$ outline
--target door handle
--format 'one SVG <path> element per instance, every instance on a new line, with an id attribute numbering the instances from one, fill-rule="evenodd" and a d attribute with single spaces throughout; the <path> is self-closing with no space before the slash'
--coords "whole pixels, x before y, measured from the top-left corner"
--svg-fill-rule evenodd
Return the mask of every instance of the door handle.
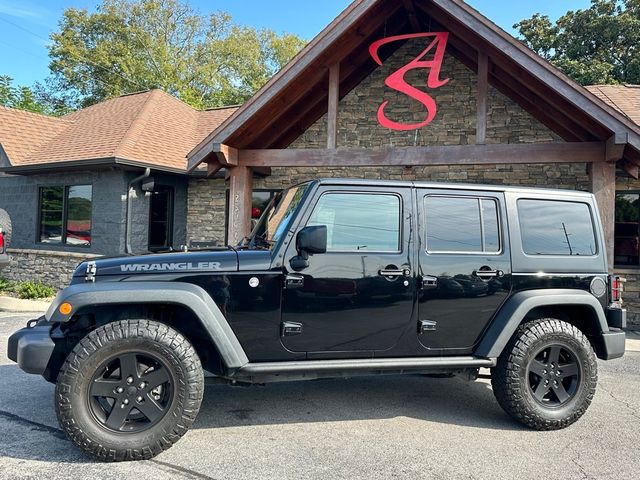
<path id="1" fill-rule="evenodd" d="M 504 276 L 504 272 L 501 270 L 475 270 L 474 272 L 473 270 L 473 275 L 477 277 L 482 279 L 487 278 L 500 277 Z"/>
<path id="2" fill-rule="evenodd" d="M 408 269 L 388 269 L 384 268 L 386 269 L 382 269 L 378 272 L 380 276 L 389 277 L 396 277 L 405 276 L 407 277 L 411 275 L 411 271 Z"/>
<path id="3" fill-rule="evenodd" d="M 423 290 L 434 289 L 438 288 L 438 278 L 434 276 L 427 275 L 422 277 L 422 288 Z"/>
<path id="4" fill-rule="evenodd" d="M 293 336 L 298 335 L 303 333 L 303 327 L 302 323 L 296 322 L 290 322 L 286 321 L 281 323 L 281 336 Z"/>

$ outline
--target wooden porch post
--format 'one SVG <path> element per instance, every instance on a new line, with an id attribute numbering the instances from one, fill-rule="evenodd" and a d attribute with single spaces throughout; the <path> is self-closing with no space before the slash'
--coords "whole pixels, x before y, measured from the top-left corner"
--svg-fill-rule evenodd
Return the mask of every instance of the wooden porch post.
<path id="1" fill-rule="evenodd" d="M 616 163 L 603 161 L 590 164 L 591 191 L 596 197 L 603 227 L 606 250 L 610 272 L 613 272 L 614 257 L 615 196 Z"/>
<path id="2" fill-rule="evenodd" d="M 230 185 L 228 213 L 229 217 L 228 222 L 227 243 L 234 246 L 250 233 L 253 179 L 252 168 L 241 165 L 229 168 L 229 185 Z"/>

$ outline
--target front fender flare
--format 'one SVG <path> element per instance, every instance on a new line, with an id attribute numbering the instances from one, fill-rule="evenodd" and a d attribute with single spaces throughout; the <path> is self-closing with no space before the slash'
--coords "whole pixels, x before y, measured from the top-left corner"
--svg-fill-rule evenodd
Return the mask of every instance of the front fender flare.
<path id="1" fill-rule="evenodd" d="M 47 321 L 64 323 L 69 321 L 73 315 L 84 307 L 117 304 L 171 304 L 184 306 L 193 312 L 209 335 L 211 341 L 217 348 L 226 367 L 230 369 L 238 369 L 250 362 L 223 314 L 205 290 L 196 285 L 180 282 L 98 282 L 72 285 L 61 291 L 55 298 L 45 315 Z M 65 302 L 71 303 L 73 311 L 66 315 L 59 312 L 59 306 Z"/>
<path id="2" fill-rule="evenodd" d="M 548 306 L 556 306 L 577 305 L 589 307 L 596 316 L 601 332 L 606 334 L 609 330 L 605 314 L 601 305 L 595 297 L 586 291 L 566 289 L 550 289 L 546 290 L 530 290 L 516 293 L 509 299 L 505 303 L 501 308 L 485 333 L 474 354 L 479 357 L 498 358 L 511 338 L 528 313 L 534 308 Z"/>

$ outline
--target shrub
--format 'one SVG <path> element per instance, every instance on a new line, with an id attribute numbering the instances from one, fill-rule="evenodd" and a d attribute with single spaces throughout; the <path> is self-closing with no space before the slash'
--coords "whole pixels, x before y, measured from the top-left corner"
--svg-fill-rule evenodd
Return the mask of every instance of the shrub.
<path id="1" fill-rule="evenodd" d="M 12 282 L 3 277 L 0 277 L 0 292 L 11 292 L 14 290 L 15 286 L 14 282 Z"/>
<path id="2" fill-rule="evenodd" d="M 17 284 L 14 291 L 17 293 L 18 297 L 22 299 L 42 299 L 52 297 L 54 296 L 56 292 L 55 288 L 33 281 L 25 281 Z"/>

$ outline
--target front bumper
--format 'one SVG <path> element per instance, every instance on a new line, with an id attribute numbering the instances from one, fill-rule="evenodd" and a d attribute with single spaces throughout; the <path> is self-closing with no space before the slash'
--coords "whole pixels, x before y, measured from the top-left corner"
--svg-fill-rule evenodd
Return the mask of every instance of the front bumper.
<path id="1" fill-rule="evenodd" d="M 8 356 L 12 361 L 16 362 L 23 371 L 34 374 L 44 374 L 55 347 L 55 343 L 50 336 L 51 324 L 40 324 L 33 327 L 20 329 L 10 336 L 8 342 Z"/>

